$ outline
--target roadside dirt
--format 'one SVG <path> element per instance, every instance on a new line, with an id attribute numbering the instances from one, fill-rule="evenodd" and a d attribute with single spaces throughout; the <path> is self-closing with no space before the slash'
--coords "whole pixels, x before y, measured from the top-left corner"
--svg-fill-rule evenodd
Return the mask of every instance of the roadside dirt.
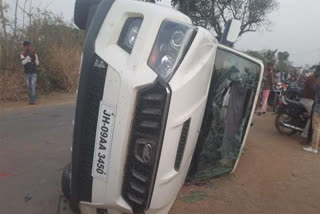
<path id="1" fill-rule="evenodd" d="M 75 94 L 67 93 L 61 93 L 53 92 L 55 93 L 51 93 L 48 95 L 44 95 L 39 97 L 35 105 L 31 105 L 29 104 L 27 99 L 22 101 L 16 102 L 9 102 L 1 103 L 0 101 L 0 111 L 8 111 L 18 109 L 32 108 L 36 107 L 57 105 L 74 103 L 76 99 L 76 95 Z"/>
<path id="2" fill-rule="evenodd" d="M 205 185 L 201 186 L 189 185 L 183 187 L 170 213 L 171 214 L 193 214 L 197 213 L 206 214 L 235 214 L 244 213 L 249 214 L 262 213 L 283 214 L 288 213 L 292 214 L 299 213 L 318 214 L 320 211 L 320 189 L 319 185 L 320 177 L 320 154 L 310 154 L 301 150 L 301 145 L 299 145 L 299 137 L 280 136 L 275 129 L 273 124 L 274 116 L 269 115 L 254 118 L 254 126 L 251 130 L 247 143 L 246 152 L 242 157 L 235 173 L 221 178 L 208 180 Z"/>

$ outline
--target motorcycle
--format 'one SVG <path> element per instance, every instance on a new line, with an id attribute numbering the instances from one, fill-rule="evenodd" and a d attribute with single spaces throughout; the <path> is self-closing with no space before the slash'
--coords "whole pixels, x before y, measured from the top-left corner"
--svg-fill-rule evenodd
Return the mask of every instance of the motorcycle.
<path id="1" fill-rule="evenodd" d="M 286 98 L 290 100 L 299 101 L 303 94 L 303 87 L 299 86 L 300 85 L 296 82 L 295 82 L 288 84 L 288 86 L 286 90 L 285 90 L 283 94 Z"/>
<path id="2" fill-rule="evenodd" d="M 282 96 L 280 101 L 279 103 L 278 114 L 275 120 L 275 125 L 280 134 L 287 135 L 292 135 L 296 133 L 302 133 L 305 129 L 307 125 L 310 115 L 307 111 L 304 105 L 297 101 L 289 99 L 284 96 Z"/>
<path id="3" fill-rule="evenodd" d="M 286 87 L 285 83 L 281 82 L 276 82 L 273 88 L 273 89 L 270 94 L 268 101 L 268 105 L 273 107 L 272 108 L 273 112 L 277 113 L 280 99 L 282 97 L 283 93 L 284 92 Z"/>

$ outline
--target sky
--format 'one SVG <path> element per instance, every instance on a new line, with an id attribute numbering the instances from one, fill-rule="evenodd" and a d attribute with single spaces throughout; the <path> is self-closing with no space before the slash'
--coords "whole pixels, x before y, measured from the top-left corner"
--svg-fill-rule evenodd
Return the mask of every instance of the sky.
<path id="1" fill-rule="evenodd" d="M 280 51 L 287 51 L 291 54 L 290 58 L 296 66 L 303 66 L 307 64 L 312 65 L 320 62 L 320 0 L 279 0 L 280 6 L 278 10 L 270 14 L 269 17 L 272 23 L 268 28 L 268 30 L 261 30 L 258 32 L 244 34 L 236 44 L 236 48 L 242 50 L 248 50 L 277 49 Z M 75 0 L 32 0 L 34 7 L 46 8 L 62 15 L 70 21 L 73 15 L 74 4 Z M 170 5 L 170 0 L 163 0 L 163 4 L 166 4 Z M 11 3 L 16 0 L 3 0 L 6 2 Z"/>

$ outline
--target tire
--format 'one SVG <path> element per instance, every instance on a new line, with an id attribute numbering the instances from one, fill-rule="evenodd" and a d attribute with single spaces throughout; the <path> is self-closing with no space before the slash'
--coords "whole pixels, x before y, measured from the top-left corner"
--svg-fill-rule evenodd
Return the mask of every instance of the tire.
<path id="1" fill-rule="evenodd" d="M 70 199 L 71 193 L 71 163 L 69 163 L 69 164 L 65 166 L 62 173 L 61 184 L 62 191 L 65 197 L 69 199 Z"/>
<path id="2" fill-rule="evenodd" d="M 89 13 L 90 8 L 91 4 L 91 0 L 76 0 L 75 4 L 74 13 L 74 22 L 77 27 L 82 30 L 84 30 L 86 29 Z"/>
<path id="3" fill-rule="evenodd" d="M 279 113 L 276 118 L 275 120 L 275 124 L 276 128 L 280 134 L 290 136 L 294 135 L 297 131 L 289 128 L 286 128 L 280 125 L 282 120 L 284 119 L 289 120 L 291 119 L 291 116 L 286 113 Z"/>

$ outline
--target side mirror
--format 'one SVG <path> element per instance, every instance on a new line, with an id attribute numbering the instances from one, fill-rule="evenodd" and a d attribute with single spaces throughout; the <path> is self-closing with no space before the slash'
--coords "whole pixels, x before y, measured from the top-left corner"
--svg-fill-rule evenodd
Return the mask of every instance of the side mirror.
<path id="1" fill-rule="evenodd" d="M 234 19 L 230 20 L 229 20 L 226 25 L 225 28 L 223 35 L 220 41 L 220 43 L 227 46 L 232 47 L 234 43 L 235 43 L 239 36 L 241 29 L 241 21 Z"/>

